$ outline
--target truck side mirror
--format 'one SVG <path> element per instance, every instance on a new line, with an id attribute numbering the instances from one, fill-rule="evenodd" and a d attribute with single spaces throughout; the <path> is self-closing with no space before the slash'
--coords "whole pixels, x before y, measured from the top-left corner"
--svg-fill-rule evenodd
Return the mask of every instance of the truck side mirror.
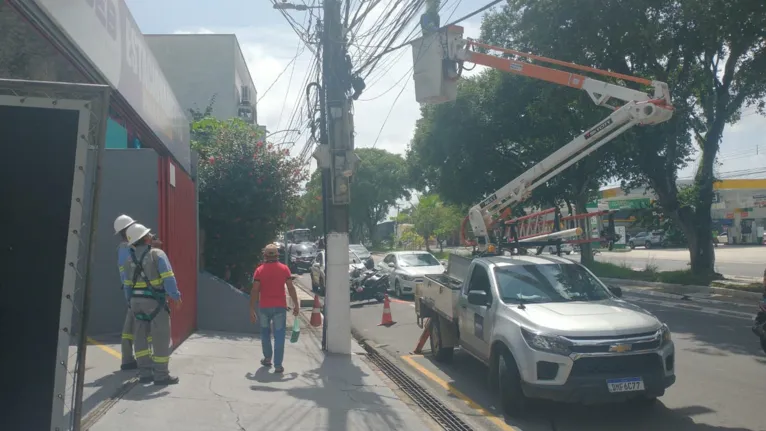
<path id="1" fill-rule="evenodd" d="M 487 306 L 489 303 L 489 298 L 486 292 L 476 290 L 478 291 L 469 291 L 467 297 L 469 303 L 473 305 L 482 306 Z"/>
<path id="2" fill-rule="evenodd" d="M 620 287 L 612 285 L 608 285 L 608 288 L 612 294 L 619 298 L 621 298 L 623 295 L 622 289 Z"/>

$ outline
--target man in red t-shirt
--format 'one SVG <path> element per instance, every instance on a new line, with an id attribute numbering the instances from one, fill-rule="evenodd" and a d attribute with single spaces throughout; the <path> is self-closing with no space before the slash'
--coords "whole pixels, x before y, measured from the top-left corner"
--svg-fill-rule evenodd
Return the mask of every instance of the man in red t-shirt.
<path id="1" fill-rule="evenodd" d="M 285 284 L 294 305 L 293 315 L 298 316 L 300 310 L 297 295 L 290 270 L 287 266 L 279 262 L 278 247 L 274 244 L 268 244 L 263 251 L 265 262 L 257 268 L 253 277 L 253 284 L 251 292 L 250 309 L 251 320 L 254 324 L 260 317 L 262 352 L 264 357 L 261 361 L 262 365 L 268 367 L 272 366 L 272 354 L 274 359 L 275 373 L 283 373 L 284 369 L 282 365 L 284 354 L 284 348 L 286 328 L 286 311 L 287 307 L 285 291 Z M 274 345 L 272 350 L 271 333 L 272 324 L 274 332 Z M 259 302 L 259 310 L 256 314 L 256 302 Z"/>

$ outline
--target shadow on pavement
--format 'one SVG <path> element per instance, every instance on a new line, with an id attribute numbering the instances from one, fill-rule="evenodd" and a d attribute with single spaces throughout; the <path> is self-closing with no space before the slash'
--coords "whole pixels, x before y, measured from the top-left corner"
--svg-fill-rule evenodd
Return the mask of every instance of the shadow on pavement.
<path id="1" fill-rule="evenodd" d="M 319 367 L 302 373 L 300 377 L 308 384 L 281 389 L 270 385 L 252 385 L 251 390 L 267 393 L 284 392 L 288 397 L 300 400 L 310 401 L 312 408 L 324 409 L 327 413 L 324 429 L 333 430 L 360 429 L 376 430 L 389 429 L 407 429 L 407 425 L 401 422 L 396 412 L 387 405 L 376 391 L 369 389 L 364 379 L 367 375 L 353 361 L 351 357 L 340 355 L 326 355 Z M 269 429 L 273 426 L 283 429 L 289 429 L 287 422 L 300 423 L 306 414 L 296 410 L 293 415 L 282 416 L 279 423 L 263 423 L 263 429 Z M 363 415 L 355 415 L 353 419 L 349 418 L 351 411 L 364 410 Z M 247 378 L 258 381 L 259 372 Z"/>
<path id="2" fill-rule="evenodd" d="M 703 344 L 703 346 L 690 349 L 695 352 L 715 356 L 728 356 L 725 353 L 751 356 L 755 358 L 763 356 L 757 337 L 751 332 L 750 323 L 743 319 L 708 315 L 699 313 L 695 315 L 670 311 L 653 309 L 652 312 L 668 325 L 673 334 L 684 334 L 690 336 L 693 341 Z M 654 308 L 641 304 L 645 308 Z"/>

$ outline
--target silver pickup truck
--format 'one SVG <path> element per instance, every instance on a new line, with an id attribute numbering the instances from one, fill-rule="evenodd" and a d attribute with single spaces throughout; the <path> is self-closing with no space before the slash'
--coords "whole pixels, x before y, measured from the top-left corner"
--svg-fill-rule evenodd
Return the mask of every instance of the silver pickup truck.
<path id="1" fill-rule="evenodd" d="M 620 288 L 607 286 L 583 266 L 565 258 L 541 256 L 502 256 L 471 259 L 451 254 L 446 275 L 428 277 L 416 286 L 415 303 L 419 323 L 429 322 L 432 353 L 438 361 L 451 361 L 454 348 L 459 347 L 489 367 L 489 385 L 492 390 L 498 391 L 504 411 L 512 416 L 524 413 L 529 397 L 566 402 L 593 403 L 628 401 L 650 405 L 675 382 L 674 347 L 668 327 L 647 311 L 621 299 Z"/>

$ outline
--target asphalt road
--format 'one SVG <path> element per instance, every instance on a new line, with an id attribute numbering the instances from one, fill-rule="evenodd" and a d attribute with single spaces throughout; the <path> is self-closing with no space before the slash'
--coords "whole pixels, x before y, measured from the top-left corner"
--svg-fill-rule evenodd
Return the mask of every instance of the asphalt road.
<path id="1" fill-rule="evenodd" d="M 625 299 L 639 304 L 667 323 L 673 332 L 676 348 L 677 381 L 651 410 L 643 411 L 621 404 L 589 407 L 542 402 L 536 404 L 528 419 L 521 421 L 504 417 L 498 410 L 495 399 L 488 395 L 486 384 L 486 368 L 473 358 L 458 350 L 452 364 L 446 365 L 433 361 L 426 350 L 424 355 L 411 355 L 422 330 L 416 326 L 414 307 L 408 300 L 392 299 L 391 310 L 395 325 L 389 328 L 378 326 L 382 315 L 382 304 L 352 304 L 351 317 L 354 330 L 386 353 L 403 369 L 478 430 L 561 431 L 635 430 L 702 431 L 766 430 L 764 407 L 766 400 L 766 358 L 749 328 L 749 317 L 756 305 L 699 304 L 693 305 L 670 300 L 628 294 Z M 301 279 L 303 286 L 310 286 L 308 275 L 303 275 Z M 721 310 L 732 315 L 716 314 Z"/>
<path id="2" fill-rule="evenodd" d="M 689 250 L 683 249 L 652 248 L 648 250 L 641 247 L 632 250 L 623 252 L 610 252 L 604 251 L 594 257 L 599 261 L 628 266 L 634 269 L 641 270 L 646 269 L 649 265 L 660 271 L 666 271 L 685 270 L 689 269 Z M 737 277 L 762 278 L 766 267 L 766 246 L 748 246 L 722 245 L 715 248 L 716 263 L 715 267 L 718 272 L 727 276 Z M 451 251 L 455 250 L 459 253 L 471 253 L 469 248 L 451 248 L 444 251 Z M 579 254 L 572 254 L 564 256 L 579 261 Z"/>

